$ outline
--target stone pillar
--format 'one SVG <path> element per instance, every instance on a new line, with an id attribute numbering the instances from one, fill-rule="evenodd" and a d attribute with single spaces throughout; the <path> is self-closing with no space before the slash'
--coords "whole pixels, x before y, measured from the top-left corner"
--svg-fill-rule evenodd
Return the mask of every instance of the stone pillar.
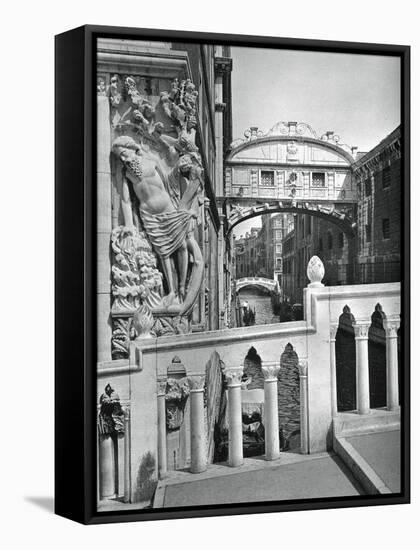
<path id="1" fill-rule="evenodd" d="M 330 364 L 331 386 L 331 409 L 332 417 L 337 417 L 337 394 L 336 371 L 336 352 L 335 348 L 336 340 L 336 336 L 338 325 L 330 325 Z"/>
<path id="2" fill-rule="evenodd" d="M 273 362 L 264 362 L 262 366 L 262 370 L 264 377 L 264 416 L 265 438 L 265 460 L 274 460 L 278 458 L 280 453 L 279 432 L 278 405 L 278 376 L 280 368 L 280 364 Z"/>
<path id="3" fill-rule="evenodd" d="M 309 454 L 309 432 L 308 428 L 309 424 L 308 419 L 308 391 L 307 376 L 308 364 L 307 359 L 299 359 L 299 366 L 298 364 L 300 383 L 300 423 L 301 445 L 301 454 Z"/>
<path id="4" fill-rule="evenodd" d="M 243 366 L 237 367 L 225 368 L 224 373 L 227 381 L 228 391 L 228 412 L 229 434 L 229 466 L 236 467 L 243 465 L 243 449 L 242 426 L 242 414 L 241 391 L 241 383 L 243 372 Z"/>
<path id="5" fill-rule="evenodd" d="M 128 503 L 131 499 L 131 475 L 130 452 L 131 435 L 130 428 L 130 408 L 126 407 L 124 411 L 124 502 Z"/>
<path id="6" fill-rule="evenodd" d="M 111 193 L 112 189 L 110 164 L 111 138 L 109 98 L 100 94 L 97 98 L 97 218 L 97 256 L 98 260 L 97 269 L 97 351 L 98 361 L 111 361 L 111 338 L 112 334 L 110 321 L 111 287 L 110 276 L 111 272 L 110 253 L 110 236 L 112 228 L 112 216 Z"/>
<path id="7" fill-rule="evenodd" d="M 384 326 L 386 333 L 386 371 L 387 405 L 387 409 L 391 411 L 399 409 L 399 393 L 398 370 L 398 333 L 397 333 L 400 323 L 400 319 L 388 319 L 384 321 Z"/>
<path id="8" fill-rule="evenodd" d="M 166 436 L 166 380 L 158 380 L 157 385 L 157 397 L 158 419 L 158 468 L 159 478 L 162 479 L 167 476 L 167 459 Z"/>
<path id="9" fill-rule="evenodd" d="M 219 329 L 225 328 L 225 290 L 225 283 L 224 279 L 225 259 L 225 250 L 224 229 L 224 225 L 226 216 L 219 211 L 220 225 L 218 236 L 218 246 L 219 250 L 218 263 L 218 285 L 219 319 Z"/>
<path id="10" fill-rule="evenodd" d="M 201 375 L 190 375 L 188 379 L 190 390 L 190 419 L 191 441 L 191 466 L 190 471 L 193 473 L 199 473 L 207 470 L 207 458 L 205 420 L 204 399 L 204 390 L 205 376 Z"/>
<path id="11" fill-rule="evenodd" d="M 100 471 L 99 475 L 100 487 L 100 498 L 102 499 L 116 496 L 115 467 L 115 462 L 114 443 L 111 435 L 105 434 L 107 435 L 100 435 L 99 446 L 99 461 Z"/>
<path id="12" fill-rule="evenodd" d="M 369 379 L 368 337 L 368 333 L 370 324 L 368 320 L 358 321 L 353 325 L 354 327 L 356 346 L 356 394 L 357 412 L 360 414 L 368 414 L 370 410 Z"/>

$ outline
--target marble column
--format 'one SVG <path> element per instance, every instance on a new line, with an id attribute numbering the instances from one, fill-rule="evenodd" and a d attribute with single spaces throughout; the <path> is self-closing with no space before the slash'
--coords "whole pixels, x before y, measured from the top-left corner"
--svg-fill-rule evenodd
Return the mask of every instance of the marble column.
<path id="1" fill-rule="evenodd" d="M 99 462 L 100 470 L 99 474 L 100 488 L 100 498 L 102 499 L 116 496 L 115 464 L 114 442 L 111 435 L 100 435 L 99 448 Z"/>
<path id="2" fill-rule="evenodd" d="M 204 472 L 207 468 L 207 458 L 206 439 L 205 420 L 204 397 L 204 391 L 205 375 L 189 375 L 188 380 L 190 391 L 190 420 L 191 442 L 191 463 L 190 472 L 195 473 Z"/>
<path id="3" fill-rule="evenodd" d="M 397 318 L 395 319 L 388 319 L 384 321 L 384 326 L 386 334 L 386 375 L 387 409 L 391 411 L 399 409 L 399 392 L 398 369 L 398 329 L 401 321 Z"/>
<path id="4" fill-rule="evenodd" d="M 227 381 L 228 393 L 228 412 L 229 434 L 229 457 L 228 462 L 231 467 L 237 467 L 243 465 L 243 449 L 242 426 L 242 414 L 241 391 L 241 383 L 243 372 L 243 366 L 237 367 L 225 368 L 224 374 Z"/>
<path id="5" fill-rule="evenodd" d="M 353 325 L 355 334 L 356 350 L 356 394 L 357 412 L 360 414 L 368 414 L 370 411 L 369 376 L 368 338 L 370 322 L 366 320 L 364 321 L 358 321 Z"/>
<path id="6" fill-rule="evenodd" d="M 262 370 L 264 377 L 264 416 L 265 438 L 265 460 L 274 460 L 278 458 L 280 453 L 279 432 L 278 405 L 278 376 L 280 368 L 280 364 L 273 362 L 264 362 L 262 365 Z"/>
<path id="7" fill-rule="evenodd" d="M 126 407 L 124 411 L 124 502 L 128 503 L 131 499 L 131 479 L 130 456 L 130 445 L 131 441 L 130 424 L 130 408 Z"/>
<path id="8" fill-rule="evenodd" d="M 338 325 L 335 324 L 330 326 L 330 365 L 331 387 L 331 409 L 332 417 L 337 417 L 337 394 L 336 371 L 336 352 L 335 348 L 336 340 L 336 336 Z"/>
<path id="9" fill-rule="evenodd" d="M 309 450 L 308 407 L 308 386 L 307 379 L 308 363 L 307 359 L 299 359 L 299 366 L 298 364 L 300 383 L 300 423 L 301 445 L 301 454 L 308 454 Z"/>
<path id="10" fill-rule="evenodd" d="M 166 379 L 164 380 L 158 380 L 157 385 L 158 431 L 158 468 L 159 478 L 162 479 L 166 477 L 167 471 L 167 456 L 166 433 Z"/>

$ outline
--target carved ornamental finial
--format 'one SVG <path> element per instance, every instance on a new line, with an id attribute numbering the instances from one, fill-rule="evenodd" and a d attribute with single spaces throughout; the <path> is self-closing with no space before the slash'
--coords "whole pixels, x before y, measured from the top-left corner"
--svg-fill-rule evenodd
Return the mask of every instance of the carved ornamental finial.
<path id="1" fill-rule="evenodd" d="M 136 310 L 133 316 L 133 326 L 137 333 L 137 339 L 152 338 L 151 330 L 154 324 L 154 320 L 151 312 L 147 305 L 143 304 Z"/>
<path id="2" fill-rule="evenodd" d="M 310 282 L 308 285 L 309 288 L 315 288 L 324 287 L 324 284 L 321 282 L 325 274 L 325 270 L 322 260 L 317 256 L 312 256 L 308 263 L 307 270 L 307 276 Z"/>

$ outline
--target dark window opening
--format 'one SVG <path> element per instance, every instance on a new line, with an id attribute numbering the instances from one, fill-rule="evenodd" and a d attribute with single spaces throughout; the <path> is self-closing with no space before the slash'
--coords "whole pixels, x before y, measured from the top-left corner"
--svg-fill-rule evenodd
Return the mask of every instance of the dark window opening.
<path id="1" fill-rule="evenodd" d="M 312 186 L 315 187 L 325 187 L 325 173 L 321 173 L 315 172 L 313 173 L 312 174 Z"/>
<path id="2" fill-rule="evenodd" d="M 261 171 L 261 185 L 264 186 L 274 186 L 274 171 Z"/>
<path id="3" fill-rule="evenodd" d="M 389 239 L 390 237 L 390 221 L 387 217 L 387 219 L 382 219 L 382 231 L 383 239 Z"/>
<path id="4" fill-rule="evenodd" d="M 372 192 L 372 186 L 371 179 L 369 178 L 365 180 L 365 196 L 371 196 Z"/>
<path id="5" fill-rule="evenodd" d="M 332 249 L 333 245 L 333 237 L 331 233 L 329 233 L 328 236 L 328 249 Z"/>
<path id="6" fill-rule="evenodd" d="M 388 167 L 384 168 L 382 175 L 382 186 L 384 189 L 389 187 L 391 183 L 391 171 L 389 165 Z"/>
<path id="7" fill-rule="evenodd" d="M 344 233 L 340 233 L 338 236 L 338 246 L 341 248 L 345 247 L 344 246 Z"/>
<path id="8" fill-rule="evenodd" d="M 369 243 L 371 242 L 371 226 L 372 225 L 368 224 L 366 225 L 365 226 L 366 242 Z"/>

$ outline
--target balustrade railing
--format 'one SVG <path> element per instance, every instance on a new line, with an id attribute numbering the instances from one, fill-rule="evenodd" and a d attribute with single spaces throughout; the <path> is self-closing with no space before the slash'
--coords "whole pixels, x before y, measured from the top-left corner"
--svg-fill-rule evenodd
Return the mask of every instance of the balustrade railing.
<path id="1" fill-rule="evenodd" d="M 351 309 L 357 349 L 357 412 L 362 415 L 369 413 L 369 379 L 367 345 L 367 332 L 371 313 L 379 301 L 382 307 L 386 337 L 387 408 L 394 411 L 398 406 L 398 376 L 397 335 L 400 307 L 400 283 L 327 287 L 322 284 L 322 269 L 318 261 L 312 261 L 308 270 L 309 284 L 304 293 L 304 320 L 261 326 L 241 327 L 208 332 L 137 340 L 131 343 L 130 364 L 113 369 L 113 380 L 130 388 L 131 417 L 127 425 L 131 431 L 131 447 L 127 444 L 124 462 L 126 469 L 131 463 L 131 472 L 124 477 L 126 486 L 130 485 L 133 495 L 139 462 L 148 458 L 152 477 L 165 477 L 167 473 L 167 432 L 164 386 L 158 382 L 167 380 L 167 369 L 176 355 L 184 366 L 190 389 L 189 399 L 191 472 L 203 472 L 208 466 L 206 416 L 205 410 L 206 394 L 204 379 L 209 358 L 216 350 L 224 367 L 223 373 L 227 386 L 227 409 L 229 436 L 229 466 L 236 467 L 243 463 L 242 404 L 244 393 L 241 387 L 244 359 L 251 347 L 255 347 L 262 360 L 262 372 L 265 376 L 264 385 L 265 458 L 271 461 L 279 456 L 279 444 L 278 403 L 277 398 L 279 355 L 289 343 L 297 356 L 299 370 L 300 404 L 300 445 L 302 454 L 325 451 L 333 419 L 337 416 L 335 348 L 336 332 L 343 312 Z M 100 441 L 105 458 L 100 469 L 103 486 L 109 485 L 109 442 Z M 127 486 L 125 498 L 130 498 Z"/>

